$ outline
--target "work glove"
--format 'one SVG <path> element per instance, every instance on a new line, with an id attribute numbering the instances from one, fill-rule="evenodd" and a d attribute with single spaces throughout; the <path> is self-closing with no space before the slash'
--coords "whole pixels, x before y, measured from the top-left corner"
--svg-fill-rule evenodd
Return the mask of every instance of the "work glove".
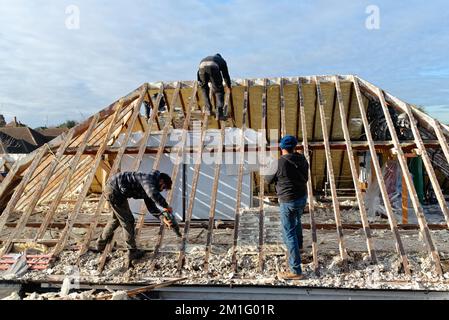
<path id="1" fill-rule="evenodd" d="M 173 224 L 172 220 L 169 219 L 164 216 L 163 217 L 163 221 L 168 228 L 170 229 L 173 225 Z M 171 207 L 167 207 L 162 210 L 168 212 L 171 217 L 172 215 L 173 209 Z"/>
<path id="2" fill-rule="evenodd" d="M 168 228 L 171 229 L 172 225 L 173 225 L 172 221 L 169 220 L 165 217 L 163 217 L 163 221 Z"/>

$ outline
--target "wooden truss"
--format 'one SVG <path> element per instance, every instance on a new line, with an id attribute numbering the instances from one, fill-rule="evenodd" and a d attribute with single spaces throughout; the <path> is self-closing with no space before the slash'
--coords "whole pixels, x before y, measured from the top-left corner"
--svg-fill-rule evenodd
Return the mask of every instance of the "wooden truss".
<path id="1" fill-rule="evenodd" d="M 309 173 L 310 178 L 307 184 L 309 223 L 303 225 L 311 231 L 313 264 L 315 271 L 319 271 L 318 227 L 336 229 L 340 260 L 346 263 L 348 256 L 344 233 L 344 228 L 355 228 L 342 223 L 338 193 L 339 188 L 353 188 L 360 212 L 361 226 L 365 234 L 367 251 L 372 262 L 378 262 L 371 229 L 378 227 L 369 224 L 363 191 L 359 181 L 357 151 L 369 152 L 372 160 L 372 168 L 379 187 L 398 255 L 406 274 L 410 274 L 410 267 L 399 231 L 399 226 L 390 201 L 378 156 L 386 152 L 396 157 L 399 162 L 407 190 L 418 220 L 418 225 L 436 273 L 442 274 L 439 252 L 429 229 L 449 227 L 449 210 L 444 195 L 444 183 L 447 177 L 442 167 L 449 167 L 449 128 L 415 108 L 356 76 L 307 77 L 239 80 L 233 82 L 232 90 L 226 94 L 225 103 L 231 117 L 225 122 L 218 121 L 200 112 L 204 102 L 199 99 L 197 83 L 188 81 L 171 83 L 146 83 L 56 139 L 38 149 L 24 159 L 15 163 L 0 187 L 0 202 L 3 206 L 0 221 L 1 256 L 10 253 L 18 242 L 44 243 L 51 247 L 51 255 L 56 256 L 68 248 L 75 248 L 79 257 L 86 253 L 104 223 L 101 219 L 103 213 L 108 211 L 103 192 L 96 201 L 94 213 L 88 216 L 88 221 L 80 221 L 94 190 L 102 187 L 119 169 L 124 154 L 134 155 L 133 170 L 139 170 L 145 154 L 155 154 L 153 169 L 159 169 L 163 154 L 174 152 L 177 161 L 170 173 L 176 184 L 181 161 L 188 153 L 196 158 L 191 192 L 188 198 L 186 215 L 179 247 L 177 271 L 182 272 L 186 256 L 193 213 L 203 154 L 212 151 L 218 152 L 218 160 L 226 152 L 237 152 L 241 161 L 238 169 L 235 216 L 233 223 L 232 264 L 233 271 L 238 273 L 238 255 L 242 184 L 245 152 L 254 150 L 263 152 L 277 149 L 276 143 L 281 135 L 289 134 L 297 136 L 302 150 L 310 164 Z M 428 225 L 405 160 L 408 152 L 421 156 L 427 175 L 448 226 Z M 213 240 L 217 195 L 222 164 L 217 162 L 214 168 L 209 217 L 204 226 L 207 230 L 204 265 L 207 271 Z M 374 141 L 367 115 L 368 100 L 379 101 L 391 136 L 391 141 Z M 258 250 L 258 269 L 263 272 L 265 252 L 264 199 L 268 189 L 262 175 L 256 173 L 254 181 L 257 186 L 259 203 Z M 320 192 L 325 184 L 329 184 L 335 223 L 324 226 L 316 223 L 314 196 Z M 203 141 L 209 128 L 220 129 L 220 142 L 224 146 L 225 128 L 231 126 L 242 128 L 238 145 L 210 150 Z M 409 141 L 399 141 L 389 110 L 407 114 L 414 138 Z M 200 144 L 187 147 L 187 136 L 194 120 L 200 123 Z M 164 241 L 165 226 L 161 223 L 151 257 L 153 269 Z M 261 130 L 262 142 L 255 148 L 244 143 L 246 129 Z M 173 127 L 184 128 L 180 143 L 175 147 L 167 146 L 168 137 Z M 429 150 L 441 150 L 446 162 L 436 167 Z M 103 269 L 107 256 L 117 240 L 118 231 L 100 259 L 99 270 Z M 141 216 L 137 222 L 137 236 L 141 237 L 146 225 L 144 221 L 145 207 L 142 203 Z M 150 134 L 161 133 L 161 144 L 156 148 L 147 145 Z M 137 146 L 129 146 L 128 141 L 137 130 L 143 133 Z M 151 115 L 147 120 L 140 111 L 144 101 L 152 107 Z M 82 239 L 73 239 L 72 228 L 85 228 L 86 232 Z M 48 238 L 49 227 L 61 229 L 59 238 Z M 165 100 L 169 112 L 163 113 L 157 111 L 161 99 Z M 173 200 L 174 187 L 167 195 L 168 204 Z M 33 229 L 32 237 L 23 235 L 26 229 Z M 352 121 L 359 118 L 361 125 L 355 126 Z M 38 207 L 49 204 L 43 213 Z M 118 136 L 123 137 L 117 147 Z M 151 98 L 156 93 L 156 101 Z"/>

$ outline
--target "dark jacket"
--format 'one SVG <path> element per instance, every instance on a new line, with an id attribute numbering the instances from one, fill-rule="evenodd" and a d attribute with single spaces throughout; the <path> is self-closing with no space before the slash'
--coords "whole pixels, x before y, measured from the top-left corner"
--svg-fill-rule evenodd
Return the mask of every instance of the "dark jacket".
<path id="1" fill-rule="evenodd" d="M 276 189 L 278 197 L 281 202 L 289 202 L 304 197 L 307 193 L 308 170 L 309 166 L 304 154 L 294 153 L 281 156 L 278 162 L 277 172 L 273 175 L 267 176 L 266 181 L 270 183 L 276 182 Z"/>
<path id="2" fill-rule="evenodd" d="M 151 173 L 135 172 L 125 172 L 119 173 L 112 177 L 110 184 L 117 196 L 127 198 L 142 199 L 144 200 L 148 210 L 152 213 L 157 213 L 161 211 L 155 206 L 154 202 L 163 208 L 167 208 L 168 204 L 165 199 L 160 193 L 159 186 L 159 178 L 160 172 L 156 170 Z"/>
<path id="3" fill-rule="evenodd" d="M 219 55 L 215 55 L 213 56 L 209 56 L 201 60 L 200 64 L 203 62 L 215 62 L 218 66 L 223 76 L 224 80 L 226 84 L 230 89 L 231 85 L 231 81 L 226 61 L 220 56 Z"/>

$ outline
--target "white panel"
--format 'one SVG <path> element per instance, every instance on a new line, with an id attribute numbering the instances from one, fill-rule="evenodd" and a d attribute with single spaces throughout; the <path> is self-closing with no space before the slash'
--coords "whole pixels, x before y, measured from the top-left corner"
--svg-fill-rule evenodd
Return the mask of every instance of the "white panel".
<path id="1" fill-rule="evenodd" d="M 235 215 L 238 172 L 238 165 L 236 161 L 239 153 L 226 153 L 223 157 L 224 164 L 221 169 L 217 196 L 216 219 L 233 220 Z M 200 174 L 195 199 L 195 203 L 192 214 L 192 219 L 208 219 L 214 174 L 215 164 L 205 154 L 200 169 Z M 250 165 L 247 157 L 256 156 L 246 153 L 243 179 L 242 184 L 241 207 L 246 208 L 251 207 L 251 172 L 259 168 L 252 160 Z M 182 219 L 183 213 L 182 185 L 183 169 L 182 163 L 176 180 L 172 186 L 176 189 L 173 195 L 172 206 L 178 219 Z M 186 199 L 185 210 L 187 211 L 194 169 L 193 155 L 189 154 L 185 156 L 186 180 Z M 176 153 L 171 154 L 163 154 L 158 170 L 171 175 Z M 226 145 L 231 146 L 239 143 L 240 128 L 226 128 L 225 139 Z M 150 173 L 156 154 L 146 154 L 143 158 L 139 171 L 146 171 Z M 175 129 L 170 133 L 166 146 L 173 146 L 180 142 L 182 130 Z M 121 172 L 131 170 L 136 155 L 125 155 L 121 163 Z M 216 145 L 220 134 L 219 130 L 208 130 L 206 139 L 208 147 Z M 255 131 L 248 129 L 245 133 L 246 144 L 254 145 L 257 137 Z M 157 147 L 160 143 L 161 134 L 151 134 L 147 146 Z M 140 212 L 142 200 L 129 199 L 130 207 L 134 213 Z M 132 135 L 129 146 L 139 145 L 139 140 L 142 136 L 141 131 Z M 145 210 L 147 221 L 156 219 Z M 188 146 L 192 144 L 192 132 L 189 132 Z M 123 139 L 119 137 L 114 146 L 118 146 Z M 161 194 L 166 198 L 166 191 Z"/>

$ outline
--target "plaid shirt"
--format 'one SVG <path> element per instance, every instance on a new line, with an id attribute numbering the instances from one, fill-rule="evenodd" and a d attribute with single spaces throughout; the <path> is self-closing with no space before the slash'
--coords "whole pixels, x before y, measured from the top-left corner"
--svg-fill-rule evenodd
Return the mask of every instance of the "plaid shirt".
<path id="1" fill-rule="evenodd" d="M 159 178 L 160 172 L 156 170 L 151 173 L 135 172 L 125 172 L 119 173 L 113 176 L 110 181 L 110 184 L 114 191 L 119 193 L 122 196 L 127 198 L 142 199 L 144 200 L 148 210 L 152 213 L 160 213 L 160 210 L 155 205 L 155 203 L 164 208 L 168 208 L 168 204 L 165 199 L 160 193 L 159 186 Z"/>

